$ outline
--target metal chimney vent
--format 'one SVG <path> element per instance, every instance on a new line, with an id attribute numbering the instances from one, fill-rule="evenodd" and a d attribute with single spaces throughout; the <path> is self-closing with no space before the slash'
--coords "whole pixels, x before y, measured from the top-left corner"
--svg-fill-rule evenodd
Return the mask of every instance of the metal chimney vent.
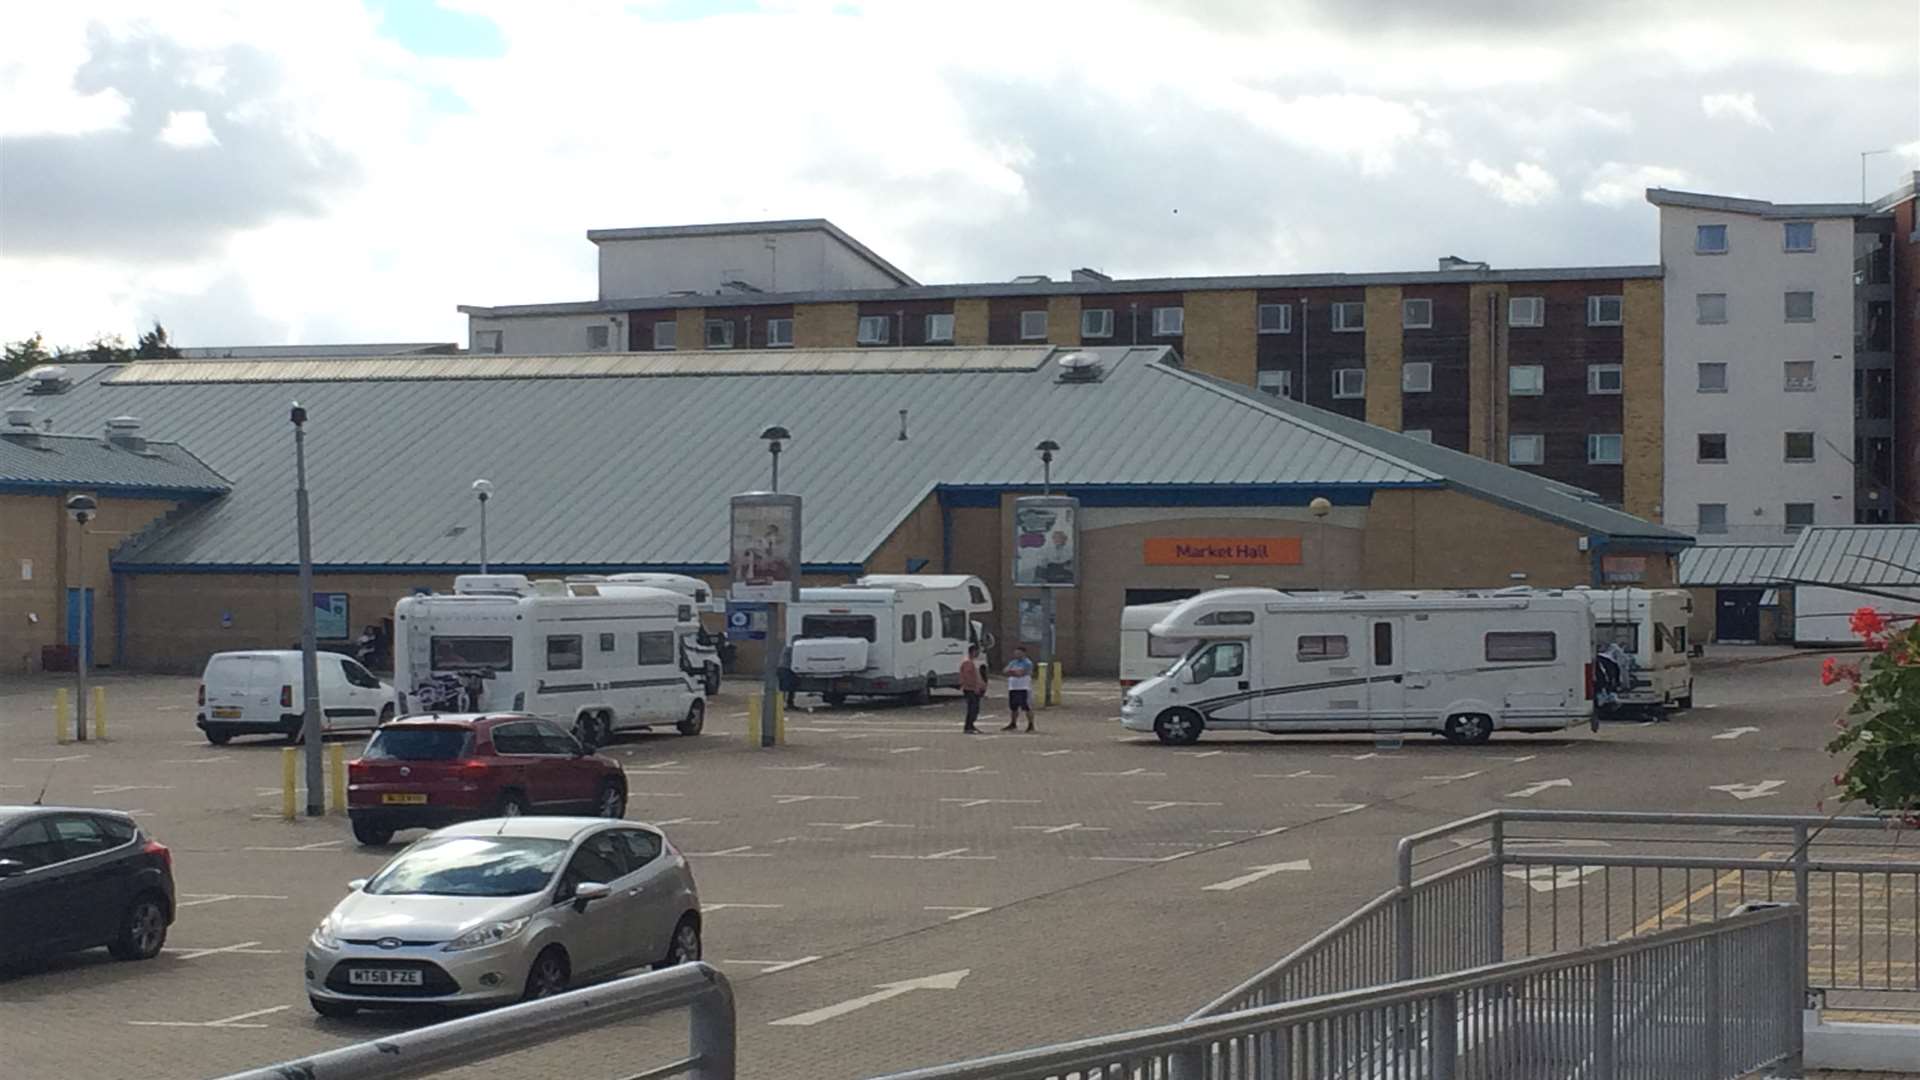
<path id="1" fill-rule="evenodd" d="M 112 445 L 135 452 L 145 452 L 147 448 L 147 441 L 141 433 L 143 423 L 136 417 L 123 415 L 109 419 L 106 424 L 107 439 Z"/>
<path id="2" fill-rule="evenodd" d="M 1062 383 L 1093 383 L 1101 380 L 1103 373 L 1100 357 L 1096 353 L 1084 351 L 1072 351 L 1062 355 L 1055 361 L 1060 369 L 1058 381 Z"/>
<path id="3" fill-rule="evenodd" d="M 14 406 L 5 409 L 5 426 L 0 428 L 0 436 L 17 445 L 39 448 L 44 445 L 40 433 L 35 426 L 36 410 L 27 406 Z"/>
<path id="4" fill-rule="evenodd" d="M 71 380 L 66 368 L 58 365 L 41 365 L 29 370 L 26 374 L 28 384 L 26 389 L 29 394 L 47 395 L 63 393 L 71 387 Z"/>

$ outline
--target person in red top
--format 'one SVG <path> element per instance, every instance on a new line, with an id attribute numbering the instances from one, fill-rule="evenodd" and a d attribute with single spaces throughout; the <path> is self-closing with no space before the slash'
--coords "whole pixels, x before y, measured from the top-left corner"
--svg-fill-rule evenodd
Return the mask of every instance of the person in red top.
<path id="1" fill-rule="evenodd" d="M 987 690 L 987 683 L 979 656 L 980 650 L 978 645 L 971 645 L 959 671 L 960 686 L 965 701 L 966 711 L 963 733 L 978 733 L 977 722 L 982 702 Z"/>

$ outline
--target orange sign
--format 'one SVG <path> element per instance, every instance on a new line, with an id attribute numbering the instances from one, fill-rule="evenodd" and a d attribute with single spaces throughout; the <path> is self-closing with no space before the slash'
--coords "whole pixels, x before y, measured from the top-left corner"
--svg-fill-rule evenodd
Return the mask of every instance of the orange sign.
<path id="1" fill-rule="evenodd" d="M 1238 537 L 1234 538 L 1150 538 L 1145 541 L 1144 558 L 1147 565 L 1183 566 L 1270 565 L 1298 565 L 1302 563 L 1302 544 L 1299 538 Z"/>

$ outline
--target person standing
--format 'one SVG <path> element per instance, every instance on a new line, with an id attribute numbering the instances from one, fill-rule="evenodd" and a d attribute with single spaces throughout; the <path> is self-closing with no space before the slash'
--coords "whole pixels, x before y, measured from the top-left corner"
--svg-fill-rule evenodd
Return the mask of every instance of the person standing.
<path id="1" fill-rule="evenodd" d="M 1015 646 L 1013 657 L 1004 669 L 1007 683 L 1010 722 L 1001 730 L 1012 731 L 1017 729 L 1019 716 L 1024 711 L 1026 715 L 1026 732 L 1034 732 L 1034 717 L 1030 701 L 1034 664 L 1027 656 L 1025 646 Z"/>
<path id="2" fill-rule="evenodd" d="M 980 661 L 980 650 L 978 645 L 970 645 L 966 657 L 960 665 L 959 680 L 965 703 L 964 733 L 978 733 L 977 723 L 983 699 L 987 690 L 987 684 Z"/>

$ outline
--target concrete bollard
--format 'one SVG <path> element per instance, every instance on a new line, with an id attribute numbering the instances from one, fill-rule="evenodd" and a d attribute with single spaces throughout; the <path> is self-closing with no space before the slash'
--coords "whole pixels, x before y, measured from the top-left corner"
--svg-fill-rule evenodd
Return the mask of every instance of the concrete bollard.
<path id="1" fill-rule="evenodd" d="M 56 744 L 65 744 L 69 741 L 68 737 L 69 711 L 69 691 L 65 688 L 57 688 L 55 694 L 54 720 L 56 740 Z"/>
<path id="2" fill-rule="evenodd" d="M 92 691 L 92 726 L 94 739 L 104 741 L 107 737 L 106 732 L 107 726 L 106 690 L 105 686 L 93 686 Z"/>
<path id="3" fill-rule="evenodd" d="M 347 774 L 343 744 L 336 743 L 329 746 L 329 762 L 331 769 L 330 786 L 334 812 L 344 816 L 347 812 Z"/>
<path id="4" fill-rule="evenodd" d="M 283 748 L 282 765 L 282 817 L 289 822 L 295 820 L 297 815 L 297 793 L 298 749 L 291 747 Z"/>

